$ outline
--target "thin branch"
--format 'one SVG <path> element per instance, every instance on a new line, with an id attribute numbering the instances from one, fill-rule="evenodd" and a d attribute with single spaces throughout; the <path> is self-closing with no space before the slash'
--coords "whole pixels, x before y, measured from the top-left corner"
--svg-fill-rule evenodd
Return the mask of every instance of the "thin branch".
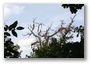
<path id="1" fill-rule="evenodd" d="M 57 34 L 59 31 L 54 32 L 52 35 L 48 36 L 51 37 Z"/>
<path id="2" fill-rule="evenodd" d="M 29 27 L 28 28 L 32 34 L 36 37 L 38 37 Z"/>
<path id="3" fill-rule="evenodd" d="M 47 35 L 49 30 L 50 30 L 53 23 L 53 21 L 48 29 L 47 29 L 45 34 L 43 35 Z"/>
<path id="4" fill-rule="evenodd" d="M 70 27 L 74 21 L 74 19 L 76 15 L 76 13 L 73 18 L 69 18 L 71 19 L 71 22 L 68 27 Z"/>

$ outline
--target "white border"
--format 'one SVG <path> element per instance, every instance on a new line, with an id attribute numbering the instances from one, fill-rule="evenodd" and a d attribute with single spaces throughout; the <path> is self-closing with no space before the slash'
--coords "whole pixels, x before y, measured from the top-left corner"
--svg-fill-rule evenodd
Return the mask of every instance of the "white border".
<path id="1" fill-rule="evenodd" d="M 90 27 L 89 29 L 90 25 L 90 6 L 89 8 L 90 5 L 89 0 L 1 0 L 0 3 L 0 64 L 61 64 L 59 63 L 64 64 L 89 64 L 90 62 L 90 36 L 89 38 L 90 32 Z M 4 24 L 3 17 L 3 5 L 6 3 L 27 3 L 25 4 L 30 3 L 81 3 L 85 4 L 85 58 L 83 59 L 76 59 L 78 58 L 74 59 L 75 58 L 71 59 L 73 58 L 69 59 L 68 58 L 62 59 L 63 58 L 59 59 L 60 58 L 56 59 L 49 59 L 51 58 L 47 59 L 38 59 L 40 58 L 36 59 L 4 59 L 3 55 L 4 56 L 3 48 L 4 46 L 3 42 L 4 44 L 3 39 L 4 39 L 3 36 L 3 31 L 4 33 L 3 28 Z"/>

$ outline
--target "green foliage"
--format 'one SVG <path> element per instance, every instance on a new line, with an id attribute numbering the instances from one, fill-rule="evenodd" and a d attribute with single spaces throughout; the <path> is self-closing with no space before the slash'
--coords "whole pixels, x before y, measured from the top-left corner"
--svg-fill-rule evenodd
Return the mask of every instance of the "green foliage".
<path id="1" fill-rule="evenodd" d="M 62 38 L 59 39 L 59 40 L 56 38 L 52 38 L 51 42 L 50 42 L 49 46 L 45 46 L 45 45 L 42 47 L 34 50 L 35 55 L 34 56 L 34 57 L 39 58 L 84 58 L 84 26 L 80 26 L 80 27 L 77 28 L 79 29 L 76 29 L 77 27 L 73 30 L 76 30 L 73 32 L 80 33 L 79 35 L 78 33 L 78 36 L 81 35 L 81 41 L 79 42 L 71 42 L 65 43 L 64 39 Z"/>
<path id="2" fill-rule="evenodd" d="M 74 13 L 75 14 L 80 8 L 81 10 L 84 5 L 85 4 L 62 4 L 62 7 L 65 8 L 69 8 L 72 14 Z"/>
<path id="3" fill-rule="evenodd" d="M 18 45 L 14 45 L 14 43 L 10 40 L 12 39 L 5 41 L 4 46 L 4 58 L 19 58 L 20 56 L 20 52 L 18 50 L 20 47 Z"/>
<path id="4" fill-rule="evenodd" d="M 4 35 L 7 36 L 11 36 L 8 32 L 4 32 Z"/>
<path id="5" fill-rule="evenodd" d="M 48 46 L 43 46 L 43 47 L 36 50 L 35 49 L 35 54 L 36 58 L 84 58 L 84 47 L 82 43 L 83 42 L 85 42 L 81 40 L 80 42 L 69 42 L 65 44 L 64 45 L 61 41 L 55 42 L 53 43 L 52 41 L 51 44 Z"/>
<path id="6" fill-rule="evenodd" d="M 17 30 L 21 30 L 25 28 L 22 27 L 21 26 L 17 27 Z"/>
<path id="7" fill-rule="evenodd" d="M 16 21 L 9 26 L 8 25 L 5 25 L 4 30 L 5 32 L 4 32 L 4 37 L 6 35 L 6 36 L 10 36 L 10 33 L 8 31 L 10 31 L 11 32 L 13 36 L 17 37 L 18 36 L 16 30 L 23 30 L 25 28 L 21 26 L 19 26 L 17 27 L 18 24 L 18 21 Z M 7 31 L 7 30 L 9 30 Z"/>
<path id="8" fill-rule="evenodd" d="M 17 37 L 17 32 L 16 34 L 15 30 L 12 30 L 12 34 L 16 37 Z"/>
<path id="9" fill-rule="evenodd" d="M 9 26 L 9 30 L 11 31 L 11 30 L 15 29 L 18 23 L 18 21 L 15 21 L 14 23 Z"/>
<path id="10" fill-rule="evenodd" d="M 18 21 L 16 21 L 12 24 L 10 26 L 6 25 L 4 26 L 4 58 L 19 58 L 20 57 L 21 52 L 18 51 L 18 50 L 20 48 L 18 45 L 14 45 L 14 42 L 12 42 L 11 38 L 9 38 L 11 36 L 10 31 L 12 33 L 13 36 L 17 37 L 17 33 L 16 30 L 18 30 L 18 29 L 23 30 L 25 28 L 21 27 L 21 26 L 17 27 Z M 19 28 L 17 29 L 17 28 Z"/>
<path id="11" fill-rule="evenodd" d="M 78 37 L 80 33 L 81 38 L 85 39 L 84 38 L 84 26 L 80 25 L 80 26 L 75 28 L 74 32 L 77 32 L 77 37 Z"/>
<path id="12" fill-rule="evenodd" d="M 4 30 L 7 31 L 9 27 L 7 26 L 9 25 L 5 25 Z"/>

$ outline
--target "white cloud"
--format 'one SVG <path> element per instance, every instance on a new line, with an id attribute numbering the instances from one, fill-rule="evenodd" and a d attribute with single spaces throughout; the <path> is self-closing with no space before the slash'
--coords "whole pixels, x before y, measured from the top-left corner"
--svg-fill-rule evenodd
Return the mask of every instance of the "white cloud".
<path id="1" fill-rule="evenodd" d="M 23 57 L 25 57 L 26 54 L 30 54 L 31 51 L 32 53 L 31 44 L 32 43 L 36 40 L 32 38 L 25 38 L 27 39 L 23 39 L 19 40 L 18 45 L 20 46 L 20 50 L 22 50 L 23 51 L 21 55 Z"/>
<path id="2" fill-rule="evenodd" d="M 10 4 L 6 4 L 5 6 L 4 4 L 4 16 L 5 18 L 11 15 L 18 15 L 24 12 L 24 8 L 26 8 L 24 6 L 14 5 Z"/>
<path id="3" fill-rule="evenodd" d="M 27 39 L 21 39 L 18 43 L 18 44 L 21 48 L 21 50 L 28 50 L 29 48 L 27 47 L 31 47 L 31 42 L 32 44 L 35 40 L 32 38 L 28 39 L 30 38 L 25 38 Z"/>

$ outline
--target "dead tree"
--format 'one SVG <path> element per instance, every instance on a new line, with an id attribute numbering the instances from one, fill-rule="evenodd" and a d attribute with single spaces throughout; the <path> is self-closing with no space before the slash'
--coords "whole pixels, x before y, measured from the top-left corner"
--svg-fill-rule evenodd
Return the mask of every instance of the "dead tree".
<path id="1" fill-rule="evenodd" d="M 65 42 L 69 39 L 73 38 L 73 34 L 71 34 L 71 33 L 74 28 L 72 25 L 74 21 L 74 19 L 76 15 L 75 14 L 73 18 L 71 18 L 71 21 L 68 26 L 64 27 L 63 26 L 64 22 L 63 24 L 63 21 L 61 21 L 61 27 L 57 30 L 59 31 L 61 35 L 59 36 L 63 39 L 64 39 Z"/>
<path id="2" fill-rule="evenodd" d="M 42 27 L 44 24 L 43 23 L 39 23 L 35 22 L 35 18 L 33 21 L 33 24 L 28 26 L 29 31 L 31 31 L 26 35 L 30 35 L 28 36 L 32 35 L 36 38 L 36 42 L 32 43 L 31 46 L 33 46 L 39 44 L 39 47 L 42 47 L 43 43 L 42 42 L 44 39 L 44 43 L 47 47 L 50 37 L 51 37 L 57 34 L 58 32 L 58 30 L 54 32 L 54 33 L 50 35 L 49 32 L 52 26 L 52 22 L 51 24 L 44 32 L 43 34 Z M 35 31 L 35 28 L 37 28 L 36 31 L 37 29 L 37 33 L 35 33 L 34 29 Z M 38 27 L 36 27 L 36 26 L 37 26 Z M 43 40 L 42 41 L 42 39 L 43 39 Z"/>
<path id="3" fill-rule="evenodd" d="M 62 37 L 65 41 L 70 38 L 73 38 L 73 35 L 68 35 L 67 37 L 67 35 L 71 30 L 72 32 L 72 27 L 71 26 L 74 21 L 74 19 L 76 15 L 72 18 L 71 19 L 71 23 L 68 23 L 70 24 L 66 27 L 63 27 L 63 23 L 64 24 L 62 20 L 61 25 L 54 33 L 50 34 L 49 33 L 51 32 L 48 32 L 52 30 L 51 29 L 53 23 L 51 23 L 51 24 L 43 33 L 42 27 L 44 24 L 43 23 L 39 23 L 35 22 L 36 19 L 33 20 L 33 24 L 28 26 L 29 31 L 31 31 L 26 35 L 30 35 L 28 36 L 32 35 L 36 38 L 36 42 L 35 42 L 30 45 L 33 46 L 39 44 L 38 48 L 39 47 L 42 47 L 43 45 L 42 41 L 44 41 L 44 43 L 47 47 L 49 44 L 49 42 L 50 38 L 51 38 L 55 35 L 59 33 L 61 34 L 61 39 Z M 34 30 L 35 30 L 36 27 L 37 32 L 36 34 Z M 63 31 L 64 29 L 64 33 Z"/>

